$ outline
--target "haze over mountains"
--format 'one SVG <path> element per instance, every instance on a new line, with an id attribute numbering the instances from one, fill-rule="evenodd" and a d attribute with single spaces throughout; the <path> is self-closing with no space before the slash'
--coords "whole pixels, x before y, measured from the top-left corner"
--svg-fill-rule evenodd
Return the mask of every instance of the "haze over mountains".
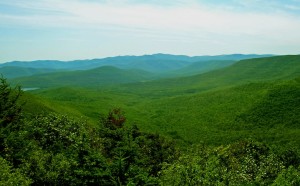
<path id="1" fill-rule="evenodd" d="M 88 70 L 91 69 L 106 66 L 116 67 L 120 69 L 137 69 L 155 73 L 164 73 L 165 75 L 167 71 L 169 76 L 183 74 L 188 75 L 224 67 L 233 63 L 239 60 L 253 58 L 272 56 L 270 55 L 256 55 L 252 54 L 248 55 L 237 54 L 212 56 L 198 56 L 192 57 L 181 55 L 155 54 L 154 55 L 134 56 L 121 56 L 99 59 L 70 61 L 66 62 L 54 60 L 44 60 L 21 62 L 23 61 L 16 61 L 0 64 L 0 72 L 8 78 L 13 78 L 37 74 L 48 73 L 58 71 Z"/>
<path id="2" fill-rule="evenodd" d="M 181 55 L 157 54 L 152 55 L 136 56 L 121 56 L 104 58 L 100 59 L 82 60 L 67 61 L 49 60 L 27 61 L 16 61 L 0 64 L 0 67 L 8 66 L 12 66 L 34 68 L 39 68 L 46 69 L 44 68 L 55 69 L 60 69 L 79 70 L 90 69 L 103 66 L 113 66 L 121 68 L 136 68 L 150 71 L 157 70 L 161 71 L 180 68 L 190 63 L 202 61 L 223 60 L 233 60 L 235 61 L 245 59 L 272 56 L 270 55 L 259 55 L 251 54 L 247 55 L 239 54 L 226 55 L 210 56 L 195 56 L 193 57 Z M 172 65 L 169 64 L 172 63 Z"/>

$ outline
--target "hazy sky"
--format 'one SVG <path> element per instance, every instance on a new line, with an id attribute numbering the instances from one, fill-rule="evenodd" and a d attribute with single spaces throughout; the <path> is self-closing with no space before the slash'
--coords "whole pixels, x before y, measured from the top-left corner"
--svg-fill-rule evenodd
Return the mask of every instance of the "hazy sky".
<path id="1" fill-rule="evenodd" d="M 121 55 L 138 55 L 158 53 L 163 53 L 192 55 L 212 55 L 238 53 L 277 54 L 300 54 L 300 0 L 0 0 L 0 63 L 15 60 L 57 59 L 62 60 L 101 58 L 102 57 Z"/>

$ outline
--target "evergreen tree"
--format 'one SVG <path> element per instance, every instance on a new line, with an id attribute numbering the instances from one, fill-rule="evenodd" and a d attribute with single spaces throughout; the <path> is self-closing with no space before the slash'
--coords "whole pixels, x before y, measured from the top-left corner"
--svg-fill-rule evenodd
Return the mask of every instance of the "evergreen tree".
<path id="1" fill-rule="evenodd" d="M 18 102 L 20 95 L 21 97 L 22 92 L 19 86 L 13 88 L 12 89 L 4 78 L 0 78 L 0 124 L 1 128 L 5 128 L 6 127 L 11 123 L 16 122 L 19 118 L 21 111 L 21 107 L 19 103 Z"/>
<path id="2" fill-rule="evenodd" d="M 21 96 L 22 92 L 19 86 L 12 88 L 10 87 L 5 78 L 1 77 L 0 80 L 0 152 L 3 152 L 4 148 L 4 139 L 9 135 L 11 131 L 16 129 L 17 127 L 18 129 L 18 122 L 20 118 L 21 112 L 21 106 L 19 102 L 19 97 Z"/>

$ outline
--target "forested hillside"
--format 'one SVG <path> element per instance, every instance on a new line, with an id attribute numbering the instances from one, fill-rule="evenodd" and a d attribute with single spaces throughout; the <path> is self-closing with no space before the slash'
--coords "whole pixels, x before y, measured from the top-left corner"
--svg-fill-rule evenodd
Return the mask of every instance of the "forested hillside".
<path id="1" fill-rule="evenodd" d="M 144 81 L 150 80 L 154 78 L 154 74 L 145 71 L 132 69 L 133 70 L 122 70 L 115 67 L 107 66 L 103 66 L 105 67 L 101 67 L 89 70 L 83 70 L 58 72 L 52 73 L 38 74 L 33 76 L 17 78 L 12 81 L 16 84 L 20 84 L 26 87 L 33 87 L 44 88 L 64 86 L 87 87 L 94 87 L 106 85 L 111 85 L 129 83 Z"/>

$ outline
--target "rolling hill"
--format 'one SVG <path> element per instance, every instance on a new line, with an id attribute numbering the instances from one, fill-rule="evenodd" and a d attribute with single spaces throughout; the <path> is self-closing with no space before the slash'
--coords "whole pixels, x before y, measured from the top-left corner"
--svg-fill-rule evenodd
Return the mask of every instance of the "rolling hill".
<path id="1" fill-rule="evenodd" d="M 231 65 L 237 62 L 238 61 L 230 60 L 216 60 L 214 61 L 204 61 L 194 62 L 191 64 L 180 69 L 173 71 L 168 72 L 169 77 L 187 76 L 195 75 L 200 74 L 214 70 L 220 69 Z"/>
<path id="2" fill-rule="evenodd" d="M 61 72 L 49 73 L 20 78 L 18 78 L 11 80 L 12 83 L 21 85 L 24 87 L 34 87 L 41 88 L 63 86 L 78 86 L 87 87 L 109 85 L 136 82 L 150 80 L 153 78 L 153 74 L 140 70 L 124 70 L 109 66 L 101 67 L 89 70 L 67 71 Z"/>

